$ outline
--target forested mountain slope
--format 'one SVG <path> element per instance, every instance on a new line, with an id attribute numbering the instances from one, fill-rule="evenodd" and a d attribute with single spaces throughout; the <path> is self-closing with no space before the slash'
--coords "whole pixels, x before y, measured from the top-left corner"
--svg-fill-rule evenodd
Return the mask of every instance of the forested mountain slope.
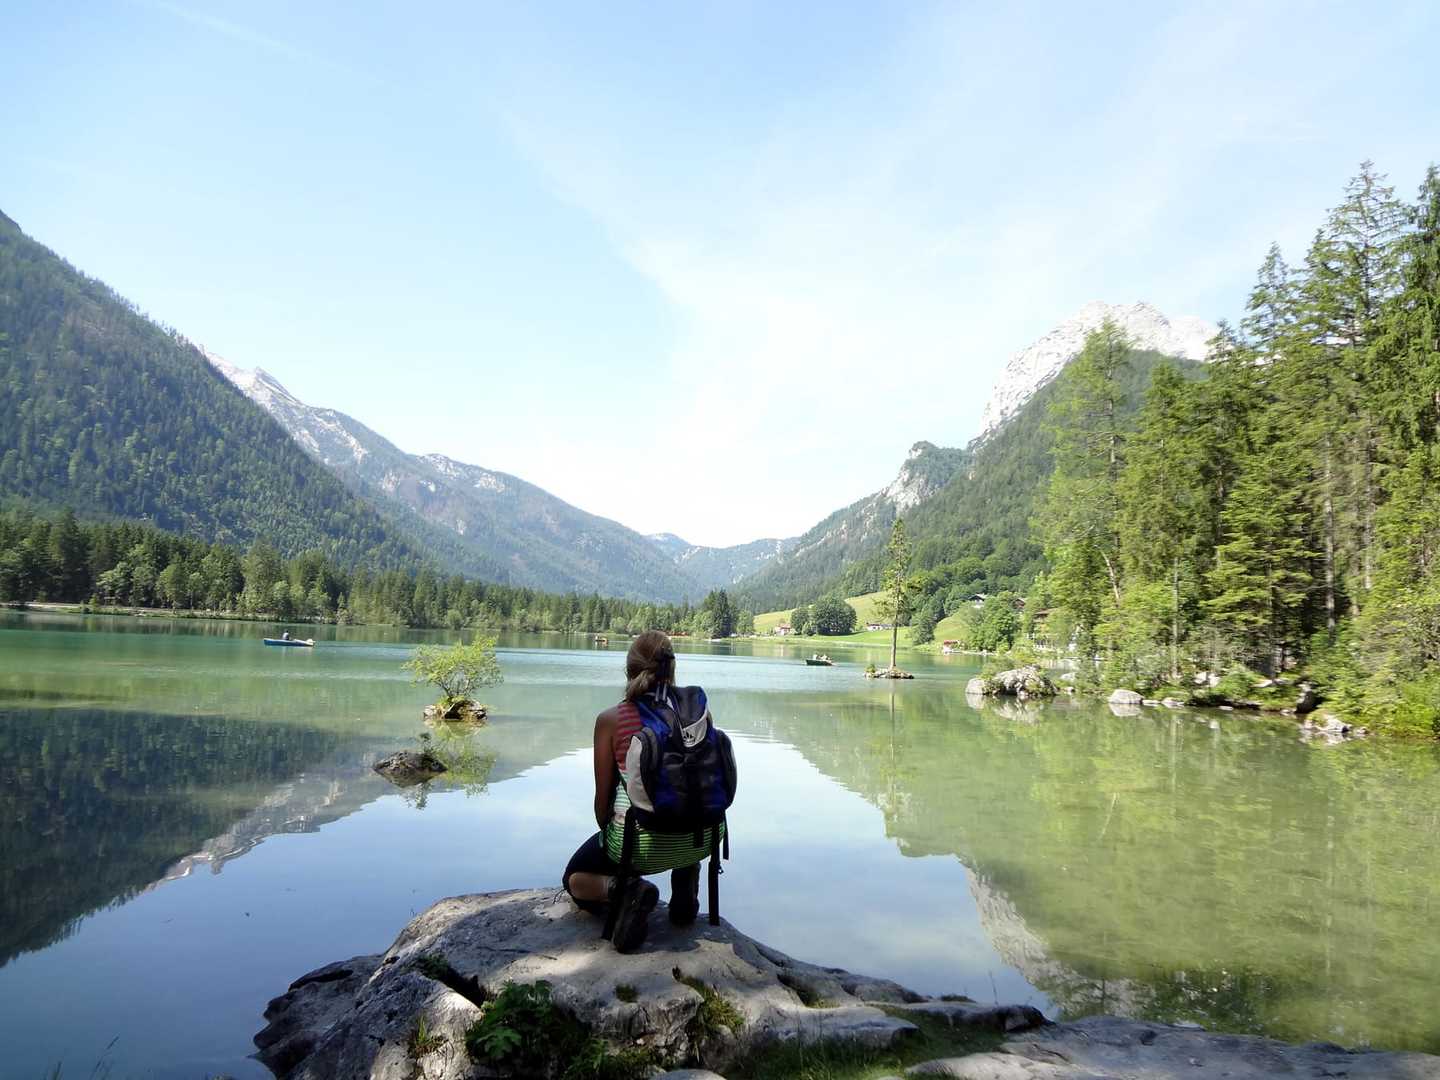
<path id="1" fill-rule="evenodd" d="M 303 403 L 265 371 L 241 369 L 211 354 L 211 363 L 251 399 L 272 415 L 298 444 L 357 493 L 416 531 L 428 546 L 439 550 L 445 563 L 496 581 L 558 592 L 597 592 L 607 596 L 665 602 L 700 596 L 706 592 L 652 541 L 618 523 L 581 510 L 517 477 L 437 455 L 410 455 L 347 414 Z"/>
<path id="2" fill-rule="evenodd" d="M 904 516 L 914 551 L 913 569 L 926 570 L 958 563 L 957 581 L 975 591 L 991 593 L 1009 589 L 1023 592 L 1042 567 L 1042 553 L 1029 528 L 1038 497 L 1044 492 L 1053 468 L 1052 451 L 1054 436 L 1047 414 L 1052 400 L 1065 385 L 1066 372 L 1040 389 L 990 435 L 975 441 L 967 451 L 966 463 L 942 490 Z M 1125 372 L 1121 413 L 1127 417 L 1138 411 L 1155 365 L 1166 360 L 1197 376 L 1204 371 L 1200 363 L 1141 350 L 1131 353 L 1131 367 Z M 847 567 L 834 587 L 847 597 L 879 589 L 883 566 L 879 550 Z"/>
<path id="3" fill-rule="evenodd" d="M 210 367 L 197 348 L 151 321 L 102 283 L 86 277 L 0 214 L 0 496 L 18 496 L 88 512 L 147 520 L 166 530 L 242 545 L 262 537 L 287 553 L 318 548 L 347 563 L 418 563 L 420 553 L 401 533 L 302 452 L 272 420 Z"/>
<path id="4" fill-rule="evenodd" d="M 967 463 L 969 451 L 939 447 L 924 441 L 915 443 L 891 485 L 832 514 L 802 535 L 790 550 L 773 558 L 762 570 L 738 584 L 738 592 L 755 611 L 776 610 L 815 598 L 849 565 L 882 548 L 897 513 L 909 513 L 940 491 Z"/>

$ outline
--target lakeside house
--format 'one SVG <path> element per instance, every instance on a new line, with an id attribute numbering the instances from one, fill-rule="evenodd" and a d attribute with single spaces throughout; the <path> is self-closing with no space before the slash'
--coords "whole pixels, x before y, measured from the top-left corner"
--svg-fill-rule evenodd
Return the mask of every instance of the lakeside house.
<path id="1" fill-rule="evenodd" d="M 954 639 L 946 639 L 941 644 L 941 652 L 946 655 L 950 655 L 955 651 L 959 644 L 958 640 Z"/>
<path id="2" fill-rule="evenodd" d="M 875 621 L 866 622 L 866 630 L 871 631 L 888 630 L 892 629 L 893 624 Z"/>
<path id="3" fill-rule="evenodd" d="M 773 633 L 777 636 L 788 636 L 794 633 L 793 627 L 787 623 L 780 623 L 774 628 Z"/>

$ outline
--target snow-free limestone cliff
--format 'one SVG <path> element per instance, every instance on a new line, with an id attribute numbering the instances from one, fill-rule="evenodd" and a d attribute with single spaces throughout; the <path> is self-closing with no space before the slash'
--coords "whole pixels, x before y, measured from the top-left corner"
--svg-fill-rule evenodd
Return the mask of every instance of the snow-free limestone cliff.
<path id="1" fill-rule="evenodd" d="M 1193 315 L 1170 318 L 1145 301 L 1123 306 L 1096 301 L 1086 304 L 1075 315 L 1011 356 L 993 389 L 982 416 L 980 438 L 984 438 L 1015 414 L 1034 393 L 1047 384 L 1082 350 L 1086 336 L 1101 325 L 1106 318 L 1113 320 L 1139 348 L 1194 360 L 1205 360 L 1209 340 L 1217 333 L 1217 326 Z"/>

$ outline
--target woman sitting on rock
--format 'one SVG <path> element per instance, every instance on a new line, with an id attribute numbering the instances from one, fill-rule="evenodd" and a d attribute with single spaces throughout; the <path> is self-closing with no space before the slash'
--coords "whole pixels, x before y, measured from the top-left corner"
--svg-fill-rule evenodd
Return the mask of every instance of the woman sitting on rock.
<path id="1" fill-rule="evenodd" d="M 636 638 L 627 652 L 625 700 L 598 715 L 593 731 L 594 813 L 600 829 L 573 854 L 563 874 L 563 885 L 581 909 L 607 916 L 613 944 L 620 953 L 636 950 L 646 939 L 648 916 L 658 903 L 658 889 L 641 875 L 671 871 L 670 922 L 678 927 L 691 925 L 699 912 L 700 861 L 718 855 L 724 835 L 724 810 L 733 798 L 735 783 L 734 763 L 728 738 L 712 725 L 702 689 L 674 685 L 675 655 L 669 638 L 660 631 L 647 631 Z M 647 738 L 652 746 L 668 747 L 659 766 L 642 752 Z M 628 867 L 625 860 L 627 823 L 630 831 Z"/>

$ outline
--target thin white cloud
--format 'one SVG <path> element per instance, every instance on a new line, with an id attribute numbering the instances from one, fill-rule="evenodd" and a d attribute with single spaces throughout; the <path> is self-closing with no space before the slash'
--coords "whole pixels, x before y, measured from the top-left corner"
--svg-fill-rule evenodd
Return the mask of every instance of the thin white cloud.
<path id="1" fill-rule="evenodd" d="M 190 25 L 287 59 L 318 67 L 355 74 L 344 65 L 286 40 L 269 35 L 253 28 L 213 14 L 164 0 L 131 0 L 140 6 L 167 14 Z"/>

